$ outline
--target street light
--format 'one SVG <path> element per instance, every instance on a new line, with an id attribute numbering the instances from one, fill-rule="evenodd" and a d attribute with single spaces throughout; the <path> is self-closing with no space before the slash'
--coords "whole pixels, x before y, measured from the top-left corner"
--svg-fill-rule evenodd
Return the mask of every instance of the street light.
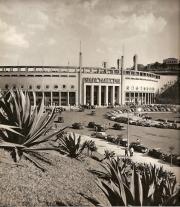
<path id="1" fill-rule="evenodd" d="M 131 108 L 127 109 L 127 146 L 129 150 L 129 109 Z M 142 108 L 141 107 L 137 107 L 136 109 L 137 110 L 135 111 L 140 113 L 142 110 Z"/>

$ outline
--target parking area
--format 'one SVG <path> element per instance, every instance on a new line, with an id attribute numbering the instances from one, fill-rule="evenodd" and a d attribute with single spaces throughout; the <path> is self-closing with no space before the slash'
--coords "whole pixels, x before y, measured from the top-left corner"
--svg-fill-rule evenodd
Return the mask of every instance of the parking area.
<path id="1" fill-rule="evenodd" d="M 138 139 L 140 139 L 143 144 L 149 148 L 160 148 L 164 152 L 168 152 L 170 146 L 174 146 L 174 148 L 173 152 L 175 153 L 179 153 L 180 140 L 179 137 L 180 137 L 179 130 L 169 129 L 165 129 L 150 127 L 144 127 L 140 126 L 130 125 L 129 128 L 129 132 L 130 142 L 134 142 Z M 93 128 L 89 128 L 87 127 L 89 122 L 94 122 L 103 126 L 107 127 L 106 133 L 109 135 L 113 135 L 115 136 L 122 135 L 125 139 L 127 136 L 127 130 L 116 130 L 111 127 L 117 122 L 115 122 L 111 120 L 108 120 L 105 116 L 105 115 L 108 111 L 112 111 L 112 109 L 103 108 L 95 109 L 96 113 L 95 114 L 91 114 L 92 110 L 85 110 L 84 112 L 70 111 L 66 111 L 61 114 L 64 118 L 64 123 L 57 124 L 61 127 L 67 126 L 67 125 L 71 127 L 73 123 L 78 122 L 82 123 L 85 127 L 82 129 L 72 129 L 74 128 L 67 129 L 70 131 L 78 133 L 78 134 L 91 136 L 92 133 L 95 132 Z M 156 118 L 166 117 L 170 119 L 174 119 L 172 118 L 177 115 L 173 113 L 167 113 L 163 112 L 160 113 L 150 114 Z M 120 124 L 122 125 L 126 128 L 127 128 L 127 124 Z"/>

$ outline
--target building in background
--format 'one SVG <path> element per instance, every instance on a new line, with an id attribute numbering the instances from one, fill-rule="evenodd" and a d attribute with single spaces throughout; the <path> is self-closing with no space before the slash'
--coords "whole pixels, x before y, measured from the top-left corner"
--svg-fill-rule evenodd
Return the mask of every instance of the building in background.
<path id="1" fill-rule="evenodd" d="M 163 84 L 170 80 L 168 76 L 168 79 L 161 78 L 161 76 L 150 72 L 138 71 L 137 55 L 135 55 L 133 59 L 134 63 L 133 70 L 124 70 L 123 55 L 117 62 L 117 68 L 108 68 L 107 63 L 103 64 L 103 67 L 82 67 L 82 54 L 80 51 L 79 56 L 79 67 L 65 66 L 0 66 L 0 87 L 2 91 L 19 88 L 29 93 L 32 105 L 34 97 L 33 94 L 36 94 L 36 102 L 39 103 L 44 96 L 45 106 L 51 106 L 55 105 L 60 106 L 87 105 L 85 104 L 96 105 L 100 107 L 111 105 L 132 103 L 137 104 L 151 104 L 155 102 L 155 97 L 160 91 Z M 172 81 L 176 82 L 177 78 L 173 76 Z"/>

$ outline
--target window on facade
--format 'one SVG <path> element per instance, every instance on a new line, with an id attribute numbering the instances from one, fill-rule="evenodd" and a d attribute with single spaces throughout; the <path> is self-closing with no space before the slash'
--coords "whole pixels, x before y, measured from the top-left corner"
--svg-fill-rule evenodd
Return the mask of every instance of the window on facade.
<path id="1" fill-rule="evenodd" d="M 13 89 L 16 89 L 16 85 L 13 85 Z"/>
<path id="2" fill-rule="evenodd" d="M 138 90 L 138 87 L 136 87 L 136 90 Z"/>
<path id="3" fill-rule="evenodd" d="M 24 87 L 22 84 L 21 86 L 22 90 Z"/>
<path id="4" fill-rule="evenodd" d="M 5 86 L 5 89 L 8 89 L 9 87 L 9 85 L 7 83 Z"/>
<path id="5" fill-rule="evenodd" d="M 42 87 L 39 85 L 37 85 L 37 89 L 40 89 Z"/>
<path id="6" fill-rule="evenodd" d="M 32 89 L 32 85 L 31 86 L 30 84 L 29 89 Z"/>
<path id="7" fill-rule="evenodd" d="M 66 87 L 66 85 L 65 85 L 62 86 L 64 90 Z"/>
<path id="8" fill-rule="evenodd" d="M 46 85 L 46 89 L 49 89 L 49 85 Z"/>
<path id="9" fill-rule="evenodd" d="M 129 86 L 127 86 L 126 89 L 129 90 Z"/>
<path id="10" fill-rule="evenodd" d="M 73 85 L 71 85 L 71 89 L 74 89 L 76 87 Z"/>
<path id="11" fill-rule="evenodd" d="M 54 85 L 54 89 L 57 89 L 58 87 L 58 85 Z"/>

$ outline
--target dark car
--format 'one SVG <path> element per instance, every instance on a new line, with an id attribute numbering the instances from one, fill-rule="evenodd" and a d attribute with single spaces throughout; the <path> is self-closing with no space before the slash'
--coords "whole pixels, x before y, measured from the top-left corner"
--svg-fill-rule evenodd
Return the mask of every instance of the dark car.
<path id="1" fill-rule="evenodd" d="M 158 159 L 162 157 L 163 155 L 163 154 L 160 148 L 155 148 L 157 149 L 150 149 L 148 153 L 149 156 L 156 158 L 158 158 Z"/>
<path id="2" fill-rule="evenodd" d="M 125 130 L 126 128 L 122 125 L 115 123 L 113 126 L 114 129 L 117 130 Z"/>
<path id="3" fill-rule="evenodd" d="M 94 128 L 96 125 L 96 123 L 94 122 L 89 122 L 88 125 L 89 128 Z"/>
<path id="4" fill-rule="evenodd" d="M 83 129 L 84 128 L 83 124 L 79 122 L 80 123 L 76 123 L 72 124 L 73 129 Z"/>
<path id="5" fill-rule="evenodd" d="M 148 148 L 141 144 L 138 143 L 140 142 L 132 142 L 130 145 L 130 147 L 133 147 L 135 151 L 139 152 L 144 153 L 148 152 Z"/>
<path id="6" fill-rule="evenodd" d="M 107 141 L 114 143 L 115 143 L 116 137 L 113 135 L 107 135 Z"/>
<path id="7" fill-rule="evenodd" d="M 116 144 L 126 147 L 128 146 L 128 142 L 127 138 L 120 137 L 122 136 L 120 135 L 121 136 L 118 135 L 115 141 Z"/>
<path id="8" fill-rule="evenodd" d="M 105 132 L 106 130 L 106 128 L 102 125 L 95 125 L 95 131 L 100 132 Z"/>

